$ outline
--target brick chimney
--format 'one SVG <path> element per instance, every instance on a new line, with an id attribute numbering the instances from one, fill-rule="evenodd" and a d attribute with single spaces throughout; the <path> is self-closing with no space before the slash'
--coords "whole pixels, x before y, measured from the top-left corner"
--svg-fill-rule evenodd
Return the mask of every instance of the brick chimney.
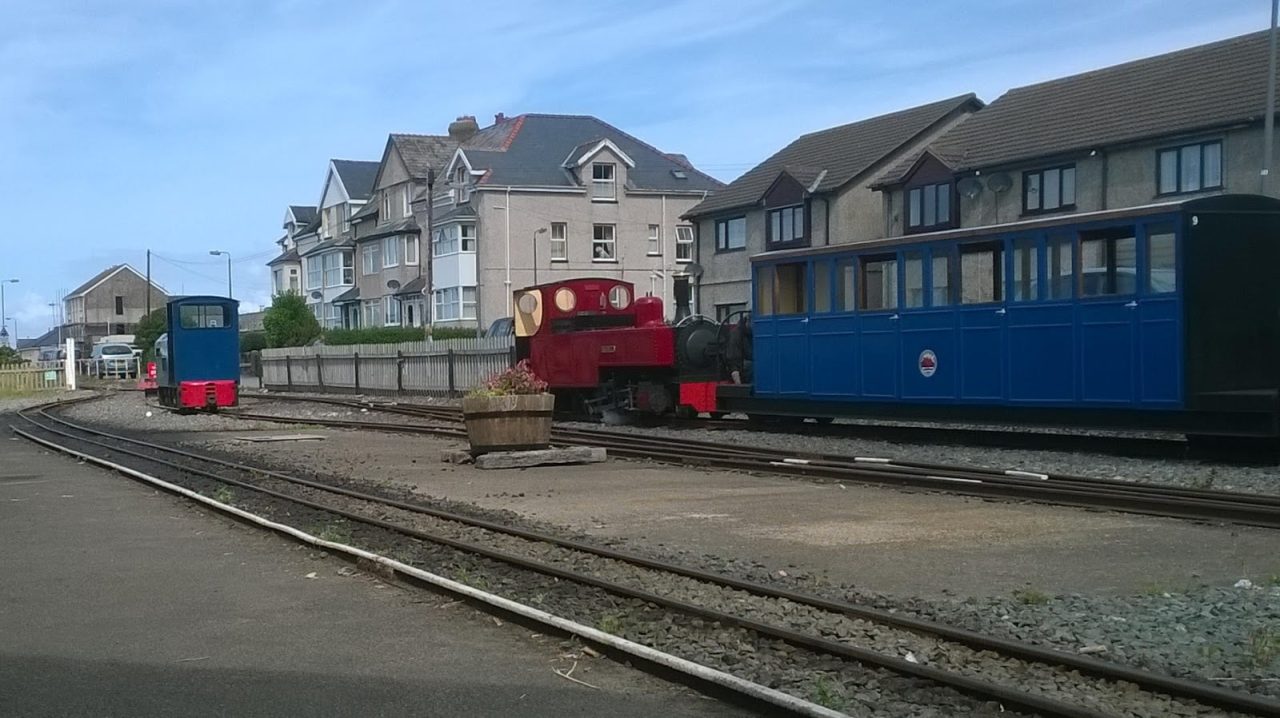
<path id="1" fill-rule="evenodd" d="M 507 119 L 505 113 L 499 112 L 494 115 L 494 124 L 499 124 Z"/>
<path id="2" fill-rule="evenodd" d="M 461 143 L 465 142 L 477 133 L 479 129 L 475 116 L 471 115 L 460 116 L 448 126 L 448 133 L 451 138 L 457 142 Z"/>

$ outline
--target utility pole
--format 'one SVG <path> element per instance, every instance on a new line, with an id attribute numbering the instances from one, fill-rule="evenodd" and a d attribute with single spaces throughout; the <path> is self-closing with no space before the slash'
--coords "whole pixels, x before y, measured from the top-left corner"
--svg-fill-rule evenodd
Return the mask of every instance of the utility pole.
<path id="1" fill-rule="evenodd" d="M 219 250 L 210 250 L 209 254 L 214 256 L 225 255 L 227 259 L 227 295 L 228 299 L 232 298 L 232 258 L 230 252 Z"/>
<path id="2" fill-rule="evenodd" d="M 151 301 L 152 288 L 151 279 L 151 252 L 148 248 L 146 252 L 146 295 L 145 302 L 146 312 L 144 316 L 149 316 L 152 310 Z"/>
<path id="3" fill-rule="evenodd" d="M 427 168 L 427 194 L 425 246 L 419 249 L 426 252 L 426 261 L 425 284 L 421 291 L 426 300 L 424 304 L 424 312 L 426 320 L 424 324 L 429 337 L 434 321 L 433 265 L 434 247 L 433 224 L 433 213 L 435 172 L 434 168 Z"/>
<path id="4" fill-rule="evenodd" d="M 1269 36 L 1269 62 L 1266 113 L 1264 123 L 1264 141 L 1263 166 L 1260 175 L 1260 183 L 1261 193 L 1265 195 L 1269 185 L 1269 174 L 1273 159 L 1273 144 L 1277 64 L 1276 52 L 1277 48 L 1277 20 L 1280 13 L 1280 0 L 1272 0 L 1271 26 Z"/>
<path id="5" fill-rule="evenodd" d="M 532 245 L 533 255 L 533 285 L 538 286 L 538 236 L 548 232 L 547 228 L 543 227 L 535 230 L 533 234 L 533 241 Z"/>
<path id="6" fill-rule="evenodd" d="M 7 324 L 8 318 L 5 311 L 4 290 L 4 285 L 8 283 L 17 283 L 21 280 L 14 278 L 8 279 L 0 280 L 0 336 L 3 340 L 6 348 L 9 346 L 9 339 L 7 329 Z M 15 320 L 15 336 L 17 331 L 16 321 Z M 14 336 L 15 346 L 18 338 Z"/>

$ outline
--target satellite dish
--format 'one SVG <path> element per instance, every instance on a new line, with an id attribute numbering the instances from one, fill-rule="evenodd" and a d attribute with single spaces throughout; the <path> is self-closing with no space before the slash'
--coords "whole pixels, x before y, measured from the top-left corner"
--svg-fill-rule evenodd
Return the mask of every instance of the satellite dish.
<path id="1" fill-rule="evenodd" d="M 983 189 L 982 183 L 974 177 L 969 177 L 961 180 L 957 183 L 957 187 L 961 194 L 968 199 L 973 199 L 979 195 Z"/>
<path id="2" fill-rule="evenodd" d="M 319 291 L 314 291 L 309 295 L 314 299 L 323 299 L 323 294 Z"/>
<path id="3" fill-rule="evenodd" d="M 1012 185 L 1012 181 L 1008 173 L 999 172 L 991 175 L 987 181 L 987 187 L 997 194 L 1008 190 Z"/>
<path id="4" fill-rule="evenodd" d="M 699 263 L 692 263 L 685 265 L 684 269 L 687 274 L 695 278 L 699 278 L 704 274 L 704 269 Z"/>
<path id="5" fill-rule="evenodd" d="M 401 285 L 399 281 L 392 279 L 387 282 L 387 288 L 393 291 L 395 291 L 399 289 Z"/>

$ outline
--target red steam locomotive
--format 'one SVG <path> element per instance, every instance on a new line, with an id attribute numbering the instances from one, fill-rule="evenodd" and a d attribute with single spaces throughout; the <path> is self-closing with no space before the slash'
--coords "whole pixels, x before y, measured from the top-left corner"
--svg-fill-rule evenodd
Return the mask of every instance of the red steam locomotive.
<path id="1" fill-rule="evenodd" d="M 582 278 L 535 286 L 514 292 L 514 323 L 517 359 L 528 359 L 535 373 L 548 382 L 550 391 L 557 395 L 557 409 L 598 416 L 613 411 L 636 411 L 661 414 L 672 413 L 688 415 L 716 411 L 716 391 L 723 374 L 723 339 L 720 324 L 688 313 L 688 284 L 678 280 L 675 289 L 677 309 L 675 323 L 666 323 L 662 301 L 654 297 L 636 297 L 632 283 L 610 278 Z"/>

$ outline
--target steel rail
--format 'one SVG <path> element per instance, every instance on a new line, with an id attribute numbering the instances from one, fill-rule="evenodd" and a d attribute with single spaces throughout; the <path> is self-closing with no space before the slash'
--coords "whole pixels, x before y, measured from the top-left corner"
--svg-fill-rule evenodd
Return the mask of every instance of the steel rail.
<path id="1" fill-rule="evenodd" d="M 967 467 L 939 467 L 932 471 L 920 467 L 900 466 L 891 461 L 860 461 L 855 457 L 841 457 L 841 461 L 827 461 L 775 450 L 721 446 L 707 442 L 685 441 L 588 430 L 553 429 L 552 438 L 555 443 L 603 446 L 617 456 L 672 464 L 768 473 L 832 481 L 879 484 L 907 490 L 937 491 L 996 499 L 1010 499 L 1200 521 L 1216 521 L 1280 529 L 1280 502 L 1268 495 L 1192 490 L 1096 479 L 1086 484 L 1065 480 L 1023 478 L 995 471 L 989 473 Z M 236 418 L 255 420 L 465 438 L 462 427 L 437 427 L 332 419 L 308 419 L 236 412 Z"/>
<path id="2" fill-rule="evenodd" d="M 756 633 L 813 651 L 885 669 L 903 675 L 946 685 L 968 695 L 1000 701 L 1004 706 L 1058 718 L 1104 718 L 1108 714 L 1001 685 L 814 636 L 701 606 L 501 551 L 379 519 L 163 459 L 99 442 L 45 426 L 21 415 L 41 430 L 169 467 L 178 471 L 203 477 L 400 534 L 515 566 L 554 578 L 569 581 Z M 14 431 L 25 438 L 36 440 L 30 433 L 12 427 Z M 1276 705 L 1275 715 L 1280 715 L 1280 705 Z"/>
<path id="3" fill-rule="evenodd" d="M 1177 678 L 1115 663 L 1010 639 L 1005 639 L 930 621 L 891 613 L 883 610 L 706 571 L 540 532 L 511 526 L 410 502 L 387 498 L 319 481 L 308 479 L 87 427 L 49 414 L 44 408 L 37 412 L 44 418 L 80 431 L 200 461 L 384 505 L 506 535 L 543 543 L 686 577 L 767 597 L 782 599 L 859 619 L 867 620 L 949 640 L 981 650 L 991 650 L 1024 660 L 1074 669 L 1105 679 L 1130 682 L 1147 689 L 1188 698 L 1219 707 L 1240 709 L 1240 698 L 1252 695 L 1195 681 Z M 1280 711 L 1280 702 L 1264 699 L 1257 707 Z"/>

